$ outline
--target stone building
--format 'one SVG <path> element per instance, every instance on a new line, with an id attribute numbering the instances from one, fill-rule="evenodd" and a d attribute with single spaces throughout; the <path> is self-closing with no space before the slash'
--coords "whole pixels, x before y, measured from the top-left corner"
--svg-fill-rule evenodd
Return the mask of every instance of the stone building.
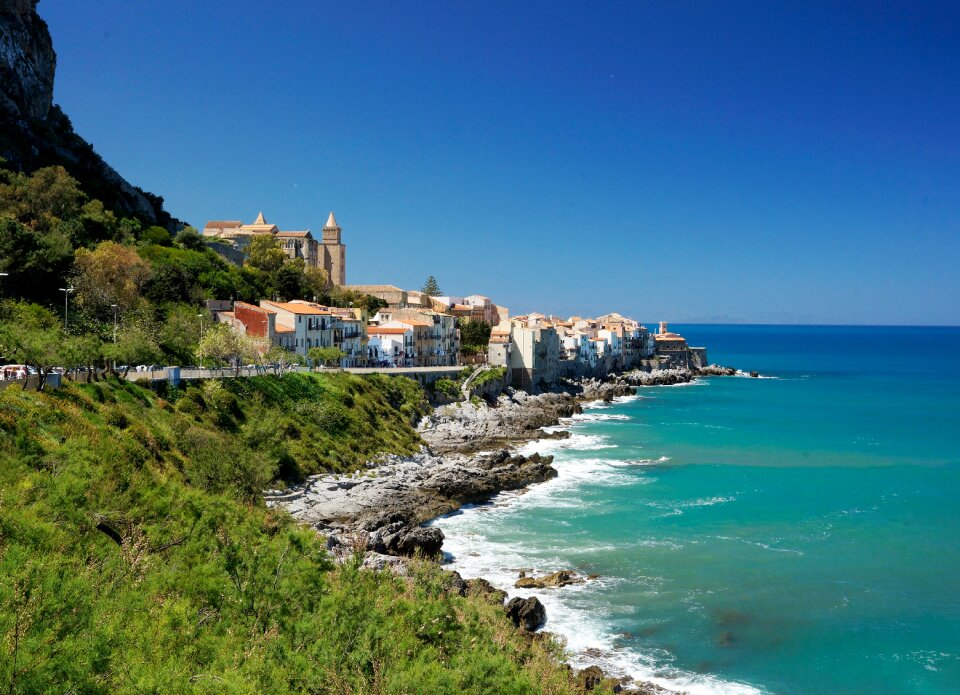
<path id="1" fill-rule="evenodd" d="M 261 211 L 253 223 L 244 224 L 239 220 L 213 220 L 206 223 L 202 233 L 206 239 L 228 245 L 244 254 L 252 238 L 259 235 L 271 235 L 276 238 L 287 256 L 292 259 L 302 258 L 307 268 L 322 268 L 327 271 L 331 285 L 341 286 L 345 284 L 346 274 L 345 246 L 342 242 L 341 231 L 332 210 L 322 230 L 322 237 L 318 242 L 309 230 L 299 231 L 284 231 L 266 221 Z M 235 255 L 223 253 L 230 260 L 235 261 Z"/>
<path id="2" fill-rule="evenodd" d="M 337 224 L 333 211 L 331 211 L 327 221 L 322 230 L 322 236 L 320 248 L 322 255 L 322 267 L 327 271 L 332 284 L 338 286 L 346 286 L 346 248 L 341 239 L 342 228 Z"/>
<path id="3" fill-rule="evenodd" d="M 559 375 L 560 340 L 556 329 L 548 322 L 540 319 L 541 315 L 532 315 L 516 317 L 501 323 L 493 329 L 488 350 L 488 363 L 497 366 L 506 366 L 510 372 L 512 386 L 533 392 L 544 389 L 557 382 Z"/>

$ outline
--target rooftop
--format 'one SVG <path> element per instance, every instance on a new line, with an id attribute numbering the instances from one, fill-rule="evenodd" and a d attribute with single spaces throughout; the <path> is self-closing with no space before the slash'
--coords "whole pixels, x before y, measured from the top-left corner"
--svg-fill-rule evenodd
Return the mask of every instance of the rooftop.
<path id="1" fill-rule="evenodd" d="M 292 302 L 276 302 L 263 300 L 263 302 L 279 309 L 300 315 L 330 315 L 330 310 L 326 307 L 306 303 Z"/>

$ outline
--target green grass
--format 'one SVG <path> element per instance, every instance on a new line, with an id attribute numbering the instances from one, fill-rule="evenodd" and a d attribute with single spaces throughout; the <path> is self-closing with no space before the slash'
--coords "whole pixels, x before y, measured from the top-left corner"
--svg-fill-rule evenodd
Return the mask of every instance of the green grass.
<path id="1" fill-rule="evenodd" d="M 492 367 L 479 374 L 475 380 L 471 384 L 471 388 L 479 387 L 496 380 L 502 379 L 506 373 L 506 367 L 502 366 L 495 366 L 497 367 Z"/>
<path id="2" fill-rule="evenodd" d="M 0 689 L 12 693 L 76 692 L 231 693 L 318 692 L 341 693 L 566 693 L 574 690 L 550 640 L 529 640 L 512 629 L 501 608 L 478 597 L 462 598 L 448 590 L 446 574 L 430 563 L 415 565 L 413 580 L 359 570 L 356 563 L 334 567 L 314 531 L 296 525 L 286 513 L 264 508 L 257 492 L 279 471 L 281 453 L 301 457 L 315 451 L 322 458 L 297 460 L 304 471 L 335 465 L 348 469 L 371 452 L 418 445 L 408 420 L 422 404 L 422 391 L 412 382 L 337 374 L 213 382 L 159 396 L 134 384 L 110 382 L 37 394 L 10 388 L 0 392 Z"/>

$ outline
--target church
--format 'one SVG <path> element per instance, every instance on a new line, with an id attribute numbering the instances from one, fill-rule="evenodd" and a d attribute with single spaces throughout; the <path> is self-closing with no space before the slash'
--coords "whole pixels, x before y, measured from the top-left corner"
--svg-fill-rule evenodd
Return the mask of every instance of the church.
<path id="1" fill-rule="evenodd" d="M 307 267 L 326 269 L 331 285 L 342 286 L 346 284 L 346 263 L 345 258 L 346 248 L 341 239 L 342 230 L 331 210 L 327 221 L 322 230 L 321 239 L 315 239 L 309 230 L 299 231 L 282 231 L 275 225 L 267 222 L 261 211 L 253 223 L 245 224 L 239 220 L 215 220 L 207 222 L 203 230 L 203 236 L 209 240 L 225 243 L 243 253 L 251 239 L 256 235 L 270 234 L 278 240 L 288 258 L 302 258 Z"/>

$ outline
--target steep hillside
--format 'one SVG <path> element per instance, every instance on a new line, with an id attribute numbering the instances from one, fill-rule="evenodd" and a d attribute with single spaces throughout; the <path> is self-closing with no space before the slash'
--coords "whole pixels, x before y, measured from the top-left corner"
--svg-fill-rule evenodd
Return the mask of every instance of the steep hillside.
<path id="1" fill-rule="evenodd" d="M 97 154 L 92 146 L 75 133 L 68 117 L 53 103 L 56 57 L 48 27 L 36 11 L 37 0 L 0 0 L 0 156 L 8 160 L 14 169 L 29 173 L 44 166 L 61 165 L 75 178 L 89 197 L 99 199 L 108 208 L 120 213 L 137 216 L 145 223 L 160 225 L 172 230 L 181 225 L 163 209 L 163 199 L 130 184 Z"/>
<path id="2" fill-rule="evenodd" d="M 532 639 L 513 629 L 498 600 L 459 586 L 433 564 L 414 565 L 411 581 L 383 572 L 359 571 L 357 562 L 334 566 L 315 532 L 295 525 L 286 513 L 264 509 L 255 492 L 276 469 L 277 453 L 264 431 L 290 424 L 276 421 L 282 411 L 299 422 L 301 442 L 312 428 L 322 430 L 312 441 L 326 441 L 330 462 L 348 467 L 361 458 L 338 448 L 338 430 L 347 431 L 358 452 L 396 444 L 403 433 L 415 437 L 406 420 L 418 400 L 390 390 L 390 384 L 344 376 L 252 380 L 244 388 L 240 402 L 229 389 L 209 386 L 164 398 L 132 384 L 111 382 L 31 394 L 12 387 L 0 392 L 0 688 L 9 693 L 73 692 L 390 693 L 564 693 L 574 691 L 568 672 L 554 659 L 556 647 L 550 639 Z M 311 416 L 303 403 L 342 407 L 339 417 Z"/>

